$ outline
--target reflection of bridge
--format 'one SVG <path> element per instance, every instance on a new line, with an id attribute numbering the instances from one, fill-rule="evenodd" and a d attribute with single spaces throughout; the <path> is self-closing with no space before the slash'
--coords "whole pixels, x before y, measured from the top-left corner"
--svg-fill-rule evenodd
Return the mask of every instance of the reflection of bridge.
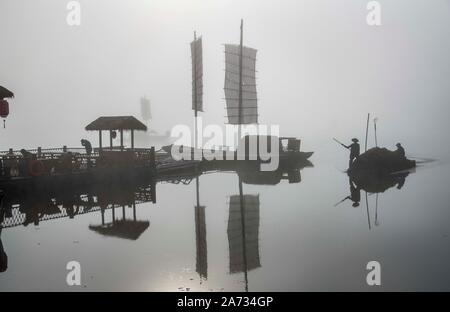
<path id="1" fill-rule="evenodd" d="M 78 215 L 82 215 L 98 211 L 102 211 L 102 216 L 107 209 L 113 211 L 121 206 L 124 211 L 126 206 L 133 207 L 133 213 L 134 219 L 136 214 L 136 204 L 140 204 L 148 202 L 155 202 L 156 198 L 154 185 L 149 185 L 145 186 L 140 186 L 134 189 L 123 189 L 115 188 L 79 193 L 71 192 L 64 194 L 54 195 L 50 194 L 44 195 L 35 194 L 35 196 L 28 196 L 20 198 L 8 198 L 7 193 L 2 200 L 2 218 L 0 228 L 9 228 L 32 223 L 37 225 L 41 222 L 69 217 L 74 218 Z"/>

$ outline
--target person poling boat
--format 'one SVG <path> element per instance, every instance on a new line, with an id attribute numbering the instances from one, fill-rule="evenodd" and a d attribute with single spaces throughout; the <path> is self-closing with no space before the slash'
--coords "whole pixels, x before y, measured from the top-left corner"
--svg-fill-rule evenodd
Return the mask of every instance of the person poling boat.
<path id="1" fill-rule="evenodd" d="M 349 145 L 348 146 L 337 140 L 338 139 L 333 138 L 335 141 L 344 147 L 348 149 L 350 149 L 349 168 L 350 168 L 354 160 L 355 160 L 359 157 L 360 153 L 360 148 L 359 141 L 357 138 L 353 138 L 352 141 L 353 143 Z"/>

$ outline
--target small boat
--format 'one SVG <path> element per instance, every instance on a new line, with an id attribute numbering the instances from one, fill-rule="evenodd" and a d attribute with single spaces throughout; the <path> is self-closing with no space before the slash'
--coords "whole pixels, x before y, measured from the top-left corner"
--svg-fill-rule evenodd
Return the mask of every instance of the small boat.
<path id="1" fill-rule="evenodd" d="M 358 172 L 365 171 L 377 172 L 384 173 L 392 173 L 411 169 L 415 167 L 417 163 L 413 160 L 410 160 L 395 151 L 391 151 L 385 148 L 374 147 L 368 150 L 362 154 L 353 162 L 348 171 L 349 174 L 354 174 Z"/>
<path id="2" fill-rule="evenodd" d="M 222 160 L 234 160 L 239 161 L 239 160 L 263 162 L 261 159 L 262 152 L 259 147 L 263 140 L 267 140 L 267 145 L 270 151 L 271 143 L 275 136 L 264 136 L 260 135 L 256 136 L 250 136 L 248 135 L 242 138 L 238 146 L 237 151 L 229 151 L 227 147 L 222 147 L 215 150 L 211 150 L 216 156 L 223 152 Z M 280 164 L 289 163 L 305 162 L 312 156 L 313 152 L 304 152 L 300 151 L 300 140 L 292 137 L 278 137 L 279 147 L 279 155 Z M 195 159 L 194 155 L 202 155 L 202 160 L 208 161 L 205 157 L 205 152 L 209 152 L 208 150 L 202 149 L 198 149 L 186 146 L 176 145 L 168 145 L 162 147 L 162 150 L 169 154 L 173 158 L 172 152 L 173 148 L 178 149 L 178 153 L 191 154 L 191 159 Z M 256 154 L 250 153 L 252 142 L 256 142 Z M 186 149 L 191 152 L 186 153 Z M 217 159 L 214 161 L 222 161 Z"/>

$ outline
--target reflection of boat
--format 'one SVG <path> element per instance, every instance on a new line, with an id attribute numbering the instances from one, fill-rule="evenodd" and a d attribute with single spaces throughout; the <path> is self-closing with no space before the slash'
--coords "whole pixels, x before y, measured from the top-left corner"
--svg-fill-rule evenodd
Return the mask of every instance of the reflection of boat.
<path id="1" fill-rule="evenodd" d="M 387 174 L 383 173 L 373 173 L 369 174 L 365 173 L 364 174 L 356 172 L 350 175 L 351 179 L 356 185 L 360 189 L 365 191 L 369 193 L 381 193 L 395 186 L 399 189 L 401 189 L 405 183 L 406 177 L 410 174 L 409 170 L 404 172 L 400 172 Z"/>
<path id="2" fill-rule="evenodd" d="M 348 171 L 350 191 L 350 195 L 346 197 L 334 205 L 336 206 L 347 200 L 352 201 L 352 207 L 359 207 L 361 199 L 361 191 L 365 191 L 365 202 L 367 213 L 367 218 L 369 229 L 371 229 L 372 224 L 370 216 L 369 202 L 368 193 L 376 194 L 375 205 L 375 219 L 374 223 L 377 227 L 379 225 L 378 204 L 379 194 L 384 192 L 391 188 L 395 187 L 400 190 L 404 186 L 406 179 L 412 171 L 404 171 L 392 173 L 380 170 L 376 171 L 372 170 L 371 171 L 365 170 Z"/>
<path id="3" fill-rule="evenodd" d="M 374 147 L 362 154 L 354 161 L 349 169 L 350 174 L 354 174 L 363 171 L 370 171 L 384 173 L 390 173 L 410 169 L 415 167 L 417 163 L 413 160 L 410 160 L 395 151 L 391 151 L 385 148 Z"/>
<path id="4" fill-rule="evenodd" d="M 288 180 L 289 183 L 297 183 L 301 182 L 301 177 L 300 168 L 295 168 L 285 171 L 281 170 L 271 171 L 249 170 L 238 170 L 237 172 L 239 176 L 243 183 L 247 184 L 260 185 L 274 185 L 278 184 L 283 180 Z"/>

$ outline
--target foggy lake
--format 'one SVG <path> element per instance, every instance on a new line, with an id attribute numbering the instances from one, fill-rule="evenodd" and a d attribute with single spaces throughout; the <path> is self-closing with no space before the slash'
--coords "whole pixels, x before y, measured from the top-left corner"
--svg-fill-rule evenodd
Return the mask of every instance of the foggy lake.
<path id="1" fill-rule="evenodd" d="M 8 97 L 9 115 L 0 131 L 0 152 L 4 166 L 9 149 L 34 151 L 52 149 L 67 152 L 64 146 L 84 154 L 80 139 L 90 140 L 95 155 L 100 157 L 98 132 L 102 131 L 103 147 L 119 147 L 120 152 L 144 149 L 146 160 L 162 147 L 175 141 L 169 136 L 176 125 L 194 128 L 193 92 L 202 96 L 202 126 L 244 123 L 244 118 L 256 118 L 259 125 L 278 125 L 280 137 L 299 138 L 300 152 L 314 152 L 307 164 L 263 174 L 245 167 L 208 170 L 198 173 L 166 175 L 144 182 L 137 179 L 53 189 L 43 187 L 36 192 L 2 193 L 2 225 L 0 239 L 7 266 L 0 274 L 0 291 L 434 291 L 450 291 L 450 206 L 450 147 L 448 143 L 450 103 L 450 6 L 448 1 L 401 0 L 383 3 L 383 24 L 375 28 L 366 26 L 366 2 L 308 1 L 234 0 L 226 1 L 174 0 L 136 1 L 81 1 L 81 25 L 68 27 L 66 1 L 44 1 L 2 0 L 0 4 L 0 85 L 14 92 L 14 97 Z M 376 190 L 358 189 L 360 200 L 354 205 L 354 189 L 347 173 L 349 151 L 333 141 L 334 137 L 346 144 L 358 137 L 363 153 L 367 126 L 367 148 L 378 146 L 394 151 L 400 141 L 409 159 L 417 161 L 417 167 L 394 174 L 376 184 Z M 229 56 L 238 51 L 242 18 L 244 47 L 240 51 L 239 119 L 231 122 L 229 101 L 238 101 L 226 93 L 230 61 Z M 116 133 L 102 124 L 93 129 L 85 129 L 101 116 L 135 116 L 147 131 Z M 195 33 L 202 40 L 201 93 L 195 89 L 190 45 Z M 382 285 L 375 287 L 367 285 L 368 262 L 380 262 Z M 81 264 L 80 285 L 69 286 L 66 280 L 71 260 Z M 0 191 L 8 187 L 9 166 Z M 255 115 L 242 117 L 242 106 Z M 257 111 L 247 103 L 255 100 L 258 93 Z M 79 166 L 85 169 L 91 165 L 89 157 Z M 46 167 L 49 176 L 60 167 Z M 242 67 L 243 56 L 252 64 Z M 242 93 L 254 94 L 255 98 L 243 98 Z M 143 111 L 143 101 L 152 111 Z M 378 126 L 376 142 L 373 121 Z"/>

